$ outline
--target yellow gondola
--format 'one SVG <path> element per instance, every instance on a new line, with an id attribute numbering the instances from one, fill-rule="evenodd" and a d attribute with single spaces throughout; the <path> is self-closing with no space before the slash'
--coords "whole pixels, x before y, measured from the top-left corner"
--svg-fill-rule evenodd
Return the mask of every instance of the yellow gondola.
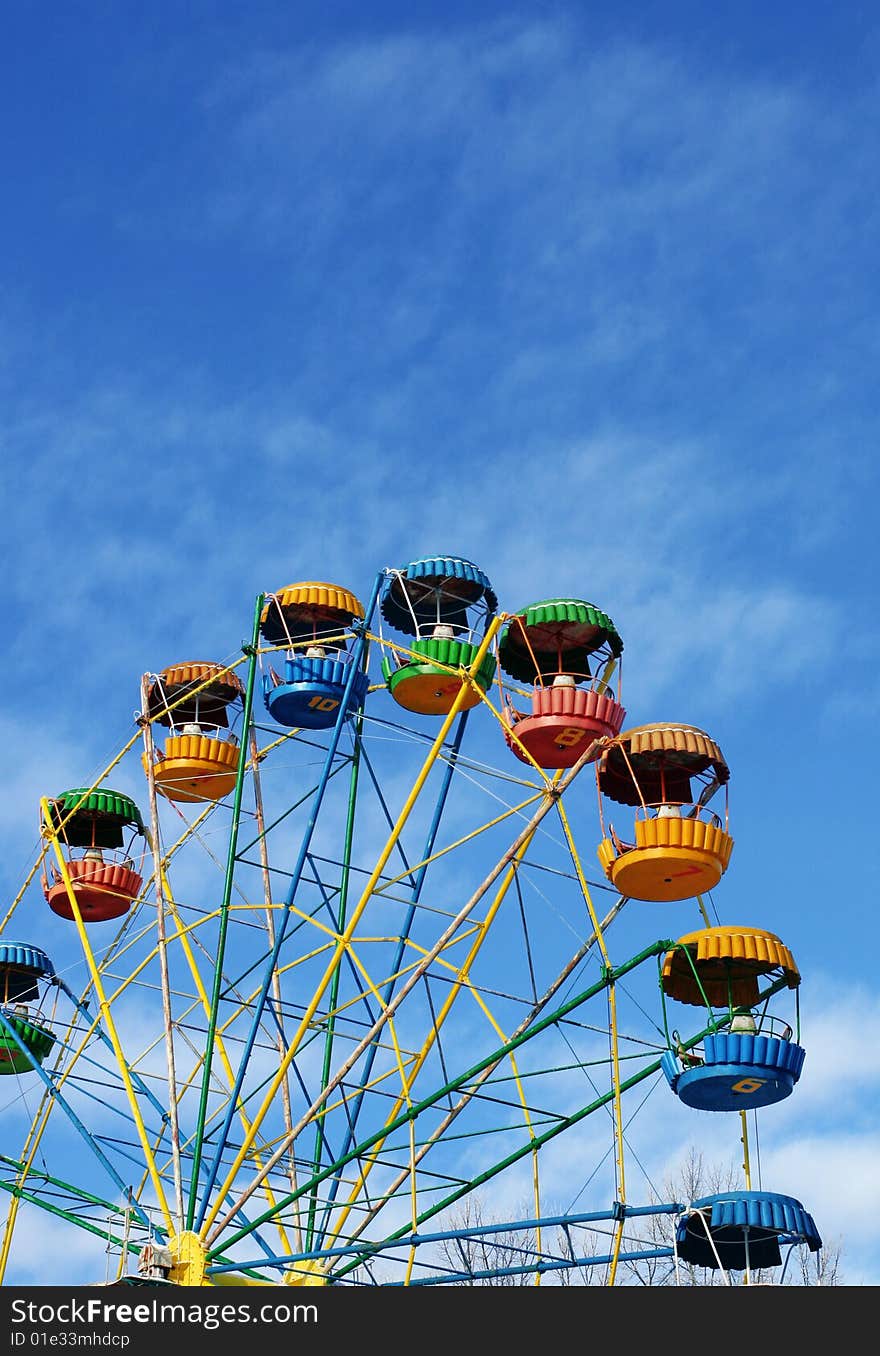
<path id="1" fill-rule="evenodd" d="M 655 723 L 624 731 L 602 754 L 596 766 L 603 837 L 597 852 L 606 876 L 623 896 L 650 901 L 666 902 L 693 898 L 713 888 L 727 869 L 734 841 L 729 832 L 727 793 L 729 769 L 717 744 L 703 731 L 687 724 Z M 632 831 L 622 836 L 609 821 L 606 829 L 603 798 L 635 809 Z M 708 809 L 708 802 L 719 789 L 724 791 L 724 816 Z"/>
<path id="2" fill-rule="evenodd" d="M 146 717 L 169 729 L 162 748 L 154 750 L 153 773 L 157 789 L 169 800 L 183 802 L 216 801 L 230 793 L 235 785 L 241 753 L 237 737 L 230 727 L 236 706 L 240 707 L 243 693 L 241 682 L 234 672 L 212 662 L 187 662 L 168 667 L 154 677 L 148 688 Z M 142 757 L 145 771 L 150 771 L 146 753 Z"/>

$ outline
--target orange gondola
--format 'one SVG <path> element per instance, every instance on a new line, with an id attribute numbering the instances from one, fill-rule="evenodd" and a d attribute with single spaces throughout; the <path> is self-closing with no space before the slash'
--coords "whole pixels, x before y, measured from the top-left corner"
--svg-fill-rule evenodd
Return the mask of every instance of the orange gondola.
<path id="1" fill-rule="evenodd" d="M 716 886 L 728 866 L 733 845 L 729 830 L 728 790 L 729 768 L 717 744 L 703 731 L 687 724 L 655 723 L 623 731 L 611 745 L 603 750 L 596 766 L 603 837 L 597 852 L 605 874 L 622 896 L 650 901 L 666 902 L 695 898 Z M 609 821 L 606 831 L 603 798 L 635 809 L 633 832 L 623 838 Z M 725 794 L 723 816 L 708 808 L 708 803 L 719 789 Z"/>
<path id="2" fill-rule="evenodd" d="M 212 662 L 188 662 L 171 666 L 152 678 L 148 688 L 146 717 L 169 729 L 163 747 L 154 750 L 153 773 L 157 789 L 169 800 L 183 802 L 216 801 L 229 794 L 235 786 L 241 753 L 238 738 L 231 727 L 242 706 L 243 687 L 234 671 Z M 145 771 L 150 771 L 145 753 L 143 759 Z"/>

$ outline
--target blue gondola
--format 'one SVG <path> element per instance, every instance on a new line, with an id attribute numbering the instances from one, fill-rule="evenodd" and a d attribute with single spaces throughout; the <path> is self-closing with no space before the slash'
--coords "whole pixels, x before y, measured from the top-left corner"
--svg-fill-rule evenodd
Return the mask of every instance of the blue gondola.
<path id="1" fill-rule="evenodd" d="M 718 926 L 685 935 L 665 957 L 661 979 L 663 994 L 685 1004 L 704 1007 L 711 1030 L 700 1045 L 685 1048 L 674 1030 L 670 1047 L 661 1058 L 661 1067 L 672 1090 L 690 1108 L 719 1112 L 746 1111 L 776 1103 L 790 1095 L 802 1072 L 806 1051 L 793 1036 L 791 1025 L 768 1011 L 774 987 L 759 988 L 759 978 L 775 981 L 775 986 L 796 990 L 801 979 L 792 955 L 776 935 L 754 927 Z"/>
<path id="2" fill-rule="evenodd" d="M 804 1048 L 788 1037 L 757 1033 L 719 1032 L 705 1037 L 702 1058 L 686 1053 L 681 1058 L 668 1049 L 661 1058 L 661 1065 L 671 1088 L 686 1105 L 694 1109 L 712 1111 L 742 1111 L 770 1105 L 789 1096 L 800 1076 L 805 1057 Z"/>
<path id="3" fill-rule="evenodd" d="M 737 1270 L 770 1268 L 781 1265 L 781 1245 L 806 1245 L 813 1253 L 821 1248 L 822 1243 L 813 1219 L 795 1198 L 773 1193 L 746 1191 L 734 1191 L 708 1196 L 694 1201 L 677 1222 L 675 1240 L 678 1257 L 688 1264 L 714 1269 Z"/>
<path id="4" fill-rule="evenodd" d="M 0 1010 L 2 1017 L 0 1024 L 0 1074 L 23 1074 L 42 1064 L 55 1042 L 55 1036 L 45 1025 L 30 1014 L 27 1005 L 39 1001 L 41 983 L 54 978 L 54 968 L 48 956 L 41 949 L 27 943 L 0 942 Z"/>
<path id="5" fill-rule="evenodd" d="M 262 681 L 265 704 L 273 719 L 290 728 L 325 729 L 335 725 L 351 672 L 351 657 L 347 652 L 347 643 L 352 626 L 364 618 L 364 607 L 353 594 L 332 584 L 307 582 L 289 586 L 268 598 L 261 615 L 261 635 L 272 645 L 284 645 L 287 649 L 281 674 L 270 666 Z M 353 677 L 346 704 L 346 716 L 350 716 L 363 704 L 369 685 L 368 673 L 360 669 Z"/>

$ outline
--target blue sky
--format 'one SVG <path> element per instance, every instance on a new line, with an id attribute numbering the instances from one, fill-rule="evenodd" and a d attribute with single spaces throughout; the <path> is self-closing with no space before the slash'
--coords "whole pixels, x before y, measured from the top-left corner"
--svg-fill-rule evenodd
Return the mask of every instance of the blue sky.
<path id="1" fill-rule="evenodd" d="M 488 573 L 504 610 L 563 593 L 592 600 L 613 618 L 624 640 L 624 695 L 630 723 L 676 718 L 716 736 L 731 766 L 732 866 L 714 897 L 720 916 L 777 931 L 800 963 L 807 1060 L 802 1084 L 785 1108 L 784 1184 L 844 1246 L 845 1269 L 855 1282 L 880 1282 L 878 1100 L 874 721 L 877 715 L 877 69 L 880 29 L 869 6 L 739 5 L 722 15 L 702 5 L 444 4 L 133 4 L 123 3 L 17 6 L 5 16 L 0 98 L 5 129 L 0 326 L 0 430 L 6 547 L 0 594 L 6 644 L 2 726 L 8 786 L 4 890 L 13 895 L 34 857 L 38 797 L 80 783 L 130 737 L 141 674 L 188 657 L 228 657 L 249 633 L 255 595 L 300 579 L 328 579 L 367 597 L 377 571 L 432 552 L 467 555 Z"/>

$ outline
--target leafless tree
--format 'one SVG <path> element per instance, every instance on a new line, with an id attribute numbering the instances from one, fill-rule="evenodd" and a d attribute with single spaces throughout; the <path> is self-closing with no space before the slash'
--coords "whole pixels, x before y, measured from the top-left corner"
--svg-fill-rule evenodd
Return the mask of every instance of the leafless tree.
<path id="1" fill-rule="evenodd" d="M 506 1230 L 485 1234 L 467 1232 L 494 1222 L 484 1217 L 482 1203 L 476 1196 L 468 1196 L 450 1220 L 450 1227 L 460 1232 L 459 1236 L 440 1243 L 441 1266 L 449 1269 L 450 1274 L 466 1273 L 466 1278 L 449 1281 L 450 1285 L 504 1286 L 508 1287 L 535 1285 L 535 1272 L 513 1270 L 532 1266 L 537 1259 L 537 1241 L 534 1229 Z"/>

